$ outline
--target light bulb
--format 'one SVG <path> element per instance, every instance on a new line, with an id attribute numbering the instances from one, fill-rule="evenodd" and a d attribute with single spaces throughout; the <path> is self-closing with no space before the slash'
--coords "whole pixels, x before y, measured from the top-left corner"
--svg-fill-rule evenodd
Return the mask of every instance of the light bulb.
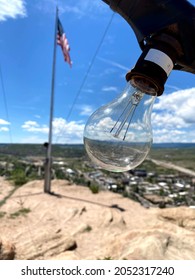
<path id="1" fill-rule="evenodd" d="M 151 116 L 152 108 L 157 95 L 155 87 L 152 87 L 150 83 L 144 78 L 137 78 L 129 81 L 124 91 L 114 100 L 105 106 L 103 106 L 93 113 L 86 124 L 84 131 L 84 143 L 86 151 L 93 162 L 105 170 L 116 172 L 123 172 L 137 167 L 146 157 L 151 147 L 153 136 L 152 138 Z"/>

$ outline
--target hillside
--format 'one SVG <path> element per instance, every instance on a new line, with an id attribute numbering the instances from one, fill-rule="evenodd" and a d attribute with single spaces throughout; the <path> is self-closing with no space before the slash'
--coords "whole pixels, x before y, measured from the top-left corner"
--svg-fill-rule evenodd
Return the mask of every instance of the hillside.
<path id="1" fill-rule="evenodd" d="M 74 185 L 69 185 L 67 181 L 61 180 L 52 181 L 52 190 L 56 195 L 43 194 L 43 181 L 36 181 L 30 182 L 17 189 L 6 201 L 0 208 L 0 258 L 4 259 L 8 258 L 23 259 L 108 259 L 180 259 L 184 260 L 195 259 L 195 210 L 186 207 L 163 209 L 154 208 L 146 209 L 135 202 L 123 197 L 118 194 L 107 191 L 101 192 L 97 194 L 93 194 L 88 188 Z M 2 201 L 10 192 L 13 188 L 9 183 L 0 178 L 0 200 Z"/>

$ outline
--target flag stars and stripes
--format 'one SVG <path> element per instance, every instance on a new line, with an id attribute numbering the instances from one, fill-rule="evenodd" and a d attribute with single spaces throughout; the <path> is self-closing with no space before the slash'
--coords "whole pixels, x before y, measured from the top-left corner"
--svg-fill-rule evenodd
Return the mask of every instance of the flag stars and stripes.
<path id="1" fill-rule="evenodd" d="M 64 59 L 71 67 L 72 65 L 72 63 L 69 52 L 70 51 L 70 47 L 66 36 L 63 29 L 62 25 L 58 17 L 57 32 L 57 44 L 60 45 L 63 53 Z"/>

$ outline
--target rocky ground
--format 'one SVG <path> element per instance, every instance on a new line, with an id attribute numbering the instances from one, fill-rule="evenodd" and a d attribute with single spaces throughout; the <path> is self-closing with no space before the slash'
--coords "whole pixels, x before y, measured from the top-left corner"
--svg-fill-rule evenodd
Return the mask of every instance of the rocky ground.
<path id="1" fill-rule="evenodd" d="M 70 259 L 74 260 L 87 259 L 85 260 L 110 259 L 165 260 L 195 260 L 195 209 L 191 209 L 186 207 L 163 209 L 154 208 L 146 209 L 139 204 L 118 194 L 106 191 L 93 194 L 88 188 L 74 185 L 69 185 L 67 181 L 61 180 L 55 180 L 51 182 L 54 195 L 50 195 L 43 193 L 43 181 L 36 181 L 30 182 L 16 190 L 6 201 L 0 208 L 0 259 Z M 4 199 L 14 187 L 0 178 L 0 201 Z"/>

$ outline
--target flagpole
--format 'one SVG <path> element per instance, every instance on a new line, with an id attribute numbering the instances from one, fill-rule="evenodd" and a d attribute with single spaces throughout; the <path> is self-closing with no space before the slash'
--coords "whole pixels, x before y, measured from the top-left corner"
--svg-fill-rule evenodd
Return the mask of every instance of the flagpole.
<path id="1" fill-rule="evenodd" d="M 58 8 L 56 5 L 56 10 L 55 27 L 54 38 L 53 57 L 52 76 L 51 86 L 51 90 L 50 109 L 50 116 L 49 131 L 49 135 L 48 140 L 46 157 L 45 164 L 45 172 L 44 191 L 46 193 L 51 193 L 51 175 L 52 159 L 51 155 L 52 149 L 52 127 L 53 121 L 54 101 L 55 84 L 55 80 L 56 60 L 56 55 L 57 37 L 57 33 L 58 13 Z"/>

